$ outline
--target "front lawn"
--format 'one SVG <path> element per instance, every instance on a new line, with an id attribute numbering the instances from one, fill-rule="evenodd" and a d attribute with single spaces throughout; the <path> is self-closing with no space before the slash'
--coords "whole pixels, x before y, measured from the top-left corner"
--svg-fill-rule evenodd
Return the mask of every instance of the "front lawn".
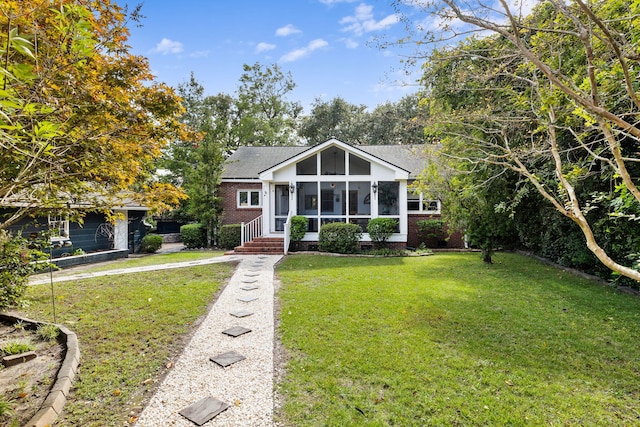
<path id="1" fill-rule="evenodd" d="M 640 425 L 638 402 L 640 398 L 640 299 L 544 265 L 532 259 L 513 254 L 496 254 L 494 266 L 483 265 L 477 254 L 444 253 L 422 258 L 362 258 L 290 255 L 279 267 L 281 310 L 280 337 L 289 357 L 285 375 L 277 388 L 284 402 L 278 418 L 287 426 L 555 425 L 591 426 L 610 425 Z"/>
<path id="2" fill-rule="evenodd" d="M 171 365 L 167 366 L 186 344 L 185 339 L 197 318 L 205 314 L 216 293 L 227 281 L 236 265 L 229 263 L 217 264 L 160 271 L 111 276 L 54 284 L 57 321 L 77 333 L 81 352 L 81 368 L 73 386 L 74 392 L 64 408 L 62 419 L 55 425 L 64 426 L 122 426 L 134 421 L 150 391 L 159 378 Z M 30 304 L 23 312 L 27 317 L 44 321 L 53 321 L 50 285 L 29 286 L 26 297 Z M 161 255 L 154 255 L 155 260 L 163 259 Z"/>
<path id="3" fill-rule="evenodd" d="M 90 265 L 85 265 L 73 268 L 75 270 L 82 269 L 82 273 L 106 271 L 116 269 L 139 267 L 162 264 L 193 261 L 223 256 L 225 252 L 217 250 L 199 250 L 197 251 L 183 251 L 171 253 L 149 254 L 142 256 L 129 257 L 107 262 Z M 64 270 L 55 273 L 63 274 Z"/>

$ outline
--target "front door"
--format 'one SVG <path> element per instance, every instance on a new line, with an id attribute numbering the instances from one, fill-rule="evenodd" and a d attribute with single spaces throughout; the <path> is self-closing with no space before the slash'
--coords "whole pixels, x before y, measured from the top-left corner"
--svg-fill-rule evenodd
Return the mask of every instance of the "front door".
<path id="1" fill-rule="evenodd" d="M 289 188 L 287 184 L 278 184 L 274 186 L 275 194 L 273 206 L 274 210 L 273 215 L 274 221 L 272 224 L 272 231 L 277 232 L 283 232 L 289 210 Z"/>

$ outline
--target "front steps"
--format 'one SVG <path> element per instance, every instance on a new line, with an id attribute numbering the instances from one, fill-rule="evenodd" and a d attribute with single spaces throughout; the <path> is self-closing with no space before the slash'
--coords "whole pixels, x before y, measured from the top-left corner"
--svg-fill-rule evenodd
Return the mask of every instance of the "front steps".
<path id="1" fill-rule="evenodd" d="M 284 239 L 275 237 L 258 237 L 251 241 L 246 243 L 242 246 L 234 247 L 234 254 L 253 255 L 265 254 L 269 255 L 284 254 Z"/>

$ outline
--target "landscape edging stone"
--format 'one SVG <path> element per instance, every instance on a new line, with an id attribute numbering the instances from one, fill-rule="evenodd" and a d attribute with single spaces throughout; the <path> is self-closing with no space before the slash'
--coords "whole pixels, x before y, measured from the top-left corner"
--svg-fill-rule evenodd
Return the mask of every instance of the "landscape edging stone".
<path id="1" fill-rule="evenodd" d="M 80 353 L 77 335 L 64 326 L 56 325 L 59 329 L 61 334 L 64 335 L 65 355 L 55 381 L 43 403 L 40 409 L 24 427 L 44 427 L 53 424 L 61 413 L 80 363 Z M 49 324 L 45 322 L 41 322 L 5 313 L 0 313 L 0 318 L 4 319 L 10 322 L 29 324 L 37 326 Z"/>

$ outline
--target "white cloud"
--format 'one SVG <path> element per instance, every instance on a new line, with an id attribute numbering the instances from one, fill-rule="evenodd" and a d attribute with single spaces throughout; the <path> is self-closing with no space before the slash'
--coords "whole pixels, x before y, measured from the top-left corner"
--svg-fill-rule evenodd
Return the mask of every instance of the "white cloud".
<path id="1" fill-rule="evenodd" d="M 300 33 L 303 32 L 291 24 L 289 24 L 285 26 L 277 29 L 276 32 L 276 36 L 286 37 L 287 36 L 294 34 Z"/>
<path id="2" fill-rule="evenodd" d="M 258 43 L 255 48 L 255 52 L 258 53 L 264 52 L 275 49 L 276 47 L 276 45 L 263 42 L 259 43 Z"/>
<path id="3" fill-rule="evenodd" d="M 285 62 L 293 62 L 304 57 L 308 56 L 311 52 L 324 47 L 328 46 L 328 42 L 322 39 L 315 39 L 310 42 L 306 47 L 294 50 L 284 55 L 280 59 L 280 61 Z"/>
<path id="4" fill-rule="evenodd" d="M 349 49 L 354 49 L 358 47 L 359 45 L 360 44 L 356 41 L 350 38 L 346 38 L 348 39 L 345 39 L 345 46 Z"/>
<path id="5" fill-rule="evenodd" d="M 184 49 L 183 45 L 182 43 L 165 38 L 163 38 L 156 46 L 152 51 L 164 55 L 181 53 Z"/>
<path id="6" fill-rule="evenodd" d="M 365 33 L 383 30 L 386 30 L 400 21 L 400 17 L 396 14 L 389 15 L 378 21 L 374 20 L 373 10 L 373 6 L 362 3 L 356 7 L 354 15 L 345 17 L 338 22 L 343 25 L 343 31 L 352 33 L 359 36 Z"/>
<path id="7" fill-rule="evenodd" d="M 208 50 L 204 50 L 200 51 L 196 51 L 189 54 L 189 57 L 194 58 L 201 58 L 208 57 L 210 53 L 210 51 Z"/>

